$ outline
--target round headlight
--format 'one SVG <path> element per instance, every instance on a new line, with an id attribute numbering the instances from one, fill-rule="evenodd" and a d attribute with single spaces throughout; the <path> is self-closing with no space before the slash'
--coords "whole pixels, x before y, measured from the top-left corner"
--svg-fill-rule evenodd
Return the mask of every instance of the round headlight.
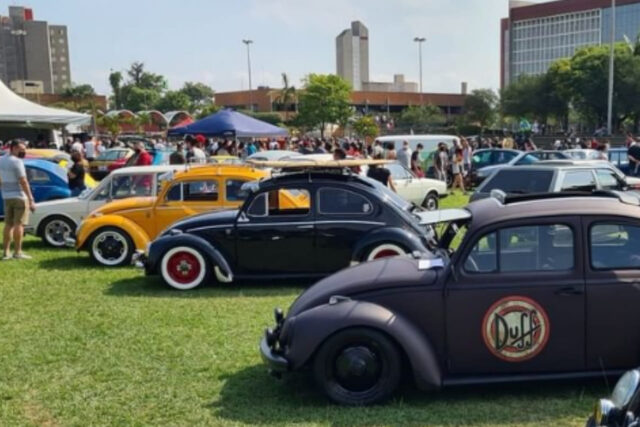
<path id="1" fill-rule="evenodd" d="M 640 384 L 640 372 L 637 370 L 633 370 L 625 373 L 618 381 L 613 391 L 611 398 L 612 403 L 618 408 L 624 411 L 629 404 Z"/>

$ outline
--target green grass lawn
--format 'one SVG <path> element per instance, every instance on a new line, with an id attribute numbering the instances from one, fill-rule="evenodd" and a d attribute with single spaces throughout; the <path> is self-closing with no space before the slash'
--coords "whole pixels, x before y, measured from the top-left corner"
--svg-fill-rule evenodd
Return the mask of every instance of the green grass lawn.
<path id="1" fill-rule="evenodd" d="M 85 253 L 77 255 L 73 250 L 49 250 L 38 240 L 29 237 L 25 247 L 35 260 L 0 262 L 0 426 L 40 425 L 53 426 L 118 425 L 219 425 L 426 426 L 472 425 L 493 426 L 540 426 L 583 425 L 596 397 L 607 393 L 602 381 L 455 388 L 432 394 L 421 393 L 408 383 L 389 404 L 367 408 L 345 408 L 330 404 L 316 390 L 309 375 L 295 374 L 280 381 L 268 376 L 260 360 L 257 344 L 264 328 L 272 324 L 272 309 L 276 306 L 287 307 L 304 287 L 299 285 L 273 283 L 214 286 L 183 293 L 166 289 L 158 280 L 148 279 L 133 268 L 107 269 L 94 266 Z M 459 195 L 447 199 L 443 206 L 463 204 L 465 199 Z"/>

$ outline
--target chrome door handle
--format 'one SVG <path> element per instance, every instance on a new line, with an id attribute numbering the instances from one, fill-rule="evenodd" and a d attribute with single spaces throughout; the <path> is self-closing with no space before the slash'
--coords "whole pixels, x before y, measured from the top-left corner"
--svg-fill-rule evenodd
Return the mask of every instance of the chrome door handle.
<path id="1" fill-rule="evenodd" d="M 282 236 L 272 236 L 271 240 L 274 241 L 282 239 Z"/>
<path id="2" fill-rule="evenodd" d="M 314 227 L 314 225 L 300 225 L 296 227 L 299 229 L 310 229 Z"/>

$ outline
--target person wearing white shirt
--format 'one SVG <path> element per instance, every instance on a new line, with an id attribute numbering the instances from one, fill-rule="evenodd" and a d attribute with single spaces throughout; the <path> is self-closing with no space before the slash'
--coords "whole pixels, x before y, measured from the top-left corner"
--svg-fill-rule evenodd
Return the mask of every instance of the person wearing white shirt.
<path id="1" fill-rule="evenodd" d="M 85 158 L 89 161 L 93 161 L 95 158 L 96 153 L 95 152 L 96 145 L 93 137 L 85 142 L 84 147 Z"/>
<path id="2" fill-rule="evenodd" d="M 77 151 L 83 154 L 84 154 L 84 147 L 82 143 L 78 140 L 76 139 L 71 146 L 71 151 Z"/>
<path id="3" fill-rule="evenodd" d="M 411 160 L 412 150 L 410 149 L 408 141 L 404 141 L 403 143 L 403 147 L 397 153 L 397 161 L 408 169 L 412 168 L 411 167 Z"/>

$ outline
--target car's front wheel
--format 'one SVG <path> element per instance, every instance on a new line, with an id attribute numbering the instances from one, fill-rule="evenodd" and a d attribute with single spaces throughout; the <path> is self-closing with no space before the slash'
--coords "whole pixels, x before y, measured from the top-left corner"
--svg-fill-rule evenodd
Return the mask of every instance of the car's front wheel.
<path id="1" fill-rule="evenodd" d="M 206 282 L 210 274 L 209 268 L 204 256 L 196 249 L 189 246 L 178 246 L 171 249 L 164 254 L 161 260 L 160 267 L 161 276 L 164 282 L 169 286 L 178 290 L 188 290 L 193 289 Z"/>
<path id="2" fill-rule="evenodd" d="M 423 199 L 422 207 L 429 211 L 437 210 L 439 206 L 439 203 L 438 194 L 432 191 L 426 195 L 424 201 Z"/>
<path id="3" fill-rule="evenodd" d="M 134 243 L 126 232 L 116 227 L 105 227 L 96 231 L 91 237 L 89 243 L 89 251 L 93 259 L 102 265 L 110 267 L 118 266 L 122 266 L 130 263 L 132 255 L 134 251 Z"/>
<path id="4" fill-rule="evenodd" d="M 367 405 L 381 402 L 391 396 L 397 388 L 402 375 L 401 360 L 401 355 L 396 344 L 384 334 L 375 330 L 367 328 L 350 328 L 341 331 L 332 336 L 323 343 L 314 360 L 314 375 L 317 383 L 332 400 L 338 403 L 348 405 Z"/>
<path id="5" fill-rule="evenodd" d="M 66 246 L 66 239 L 72 237 L 76 227 L 74 223 L 70 219 L 60 216 L 54 216 L 44 219 L 41 228 L 41 235 L 42 239 L 47 245 L 58 248 Z"/>

